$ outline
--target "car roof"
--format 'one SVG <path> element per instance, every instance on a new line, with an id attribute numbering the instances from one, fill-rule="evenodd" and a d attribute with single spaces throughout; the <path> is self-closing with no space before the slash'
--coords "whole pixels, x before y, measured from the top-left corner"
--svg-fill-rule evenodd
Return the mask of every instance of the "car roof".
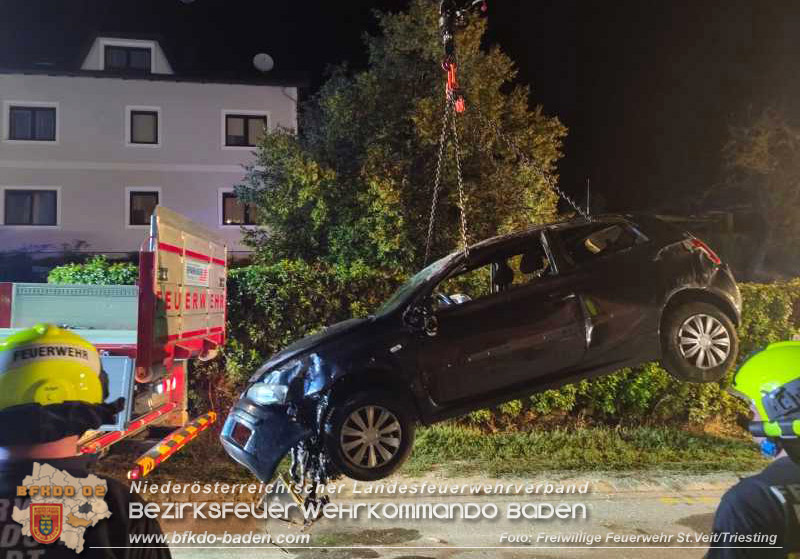
<path id="1" fill-rule="evenodd" d="M 616 223 L 622 221 L 626 221 L 633 216 L 629 214 L 603 214 L 596 216 L 592 216 L 590 221 L 585 218 L 575 218 L 568 220 L 544 224 L 538 224 L 531 227 L 502 235 L 495 236 L 481 241 L 470 246 L 470 251 L 477 251 L 481 252 L 520 239 L 532 236 L 544 230 L 563 230 L 584 225 L 601 223 Z"/>

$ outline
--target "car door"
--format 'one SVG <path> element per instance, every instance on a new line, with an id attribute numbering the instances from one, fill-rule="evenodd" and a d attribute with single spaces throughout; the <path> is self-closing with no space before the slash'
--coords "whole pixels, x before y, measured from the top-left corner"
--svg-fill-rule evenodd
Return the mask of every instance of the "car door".
<path id="1" fill-rule="evenodd" d="M 584 321 L 578 298 L 564 278 L 557 275 L 549 275 L 499 292 L 493 292 L 469 301 L 437 309 L 438 331 L 436 335 L 425 340 L 418 354 L 419 366 L 431 397 L 438 405 L 467 399 L 486 400 L 536 383 L 541 378 L 575 366 L 582 358 L 585 348 Z M 542 243 L 537 236 L 532 242 Z"/>
<path id="2" fill-rule="evenodd" d="M 571 286 L 584 304 L 588 318 L 589 342 L 585 360 L 587 366 L 603 363 L 621 362 L 652 350 L 651 346 L 657 338 L 657 317 L 653 311 L 659 273 L 653 258 L 653 247 L 648 238 L 631 224 L 624 221 L 594 223 L 551 232 L 550 235 L 559 254 L 558 262 L 564 277 L 571 278 Z M 604 231 L 623 231 L 626 240 L 604 243 L 602 239 Z"/>

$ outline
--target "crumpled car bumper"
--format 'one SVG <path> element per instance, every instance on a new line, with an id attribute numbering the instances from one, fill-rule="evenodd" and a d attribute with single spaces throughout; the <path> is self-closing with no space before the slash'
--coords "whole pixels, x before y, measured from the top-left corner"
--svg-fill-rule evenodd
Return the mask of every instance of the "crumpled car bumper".
<path id="1" fill-rule="evenodd" d="M 295 421 L 288 415 L 285 406 L 258 406 L 243 398 L 235 404 L 227 417 L 220 436 L 221 442 L 226 451 L 233 459 L 247 468 L 264 483 L 271 481 L 279 463 L 291 448 L 310 435 L 311 431 Z"/>

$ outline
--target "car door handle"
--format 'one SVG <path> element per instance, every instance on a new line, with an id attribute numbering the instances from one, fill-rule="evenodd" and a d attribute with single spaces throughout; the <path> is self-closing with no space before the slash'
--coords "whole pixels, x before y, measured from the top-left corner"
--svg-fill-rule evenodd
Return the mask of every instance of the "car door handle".
<path id="1" fill-rule="evenodd" d="M 570 300 L 576 298 L 576 293 L 570 293 L 566 294 L 562 293 L 552 293 L 547 296 L 547 300 L 553 302 L 561 302 Z"/>

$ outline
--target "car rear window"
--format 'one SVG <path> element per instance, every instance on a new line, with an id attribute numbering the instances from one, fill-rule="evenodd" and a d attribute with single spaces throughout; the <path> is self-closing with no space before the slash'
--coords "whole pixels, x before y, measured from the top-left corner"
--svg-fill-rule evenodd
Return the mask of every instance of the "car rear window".
<path id="1" fill-rule="evenodd" d="M 605 256 L 626 250 L 636 245 L 647 242 L 648 238 L 636 228 L 625 222 L 618 223 L 607 223 L 593 224 L 566 229 L 557 232 L 563 248 L 565 256 L 572 265 L 580 265 Z"/>

